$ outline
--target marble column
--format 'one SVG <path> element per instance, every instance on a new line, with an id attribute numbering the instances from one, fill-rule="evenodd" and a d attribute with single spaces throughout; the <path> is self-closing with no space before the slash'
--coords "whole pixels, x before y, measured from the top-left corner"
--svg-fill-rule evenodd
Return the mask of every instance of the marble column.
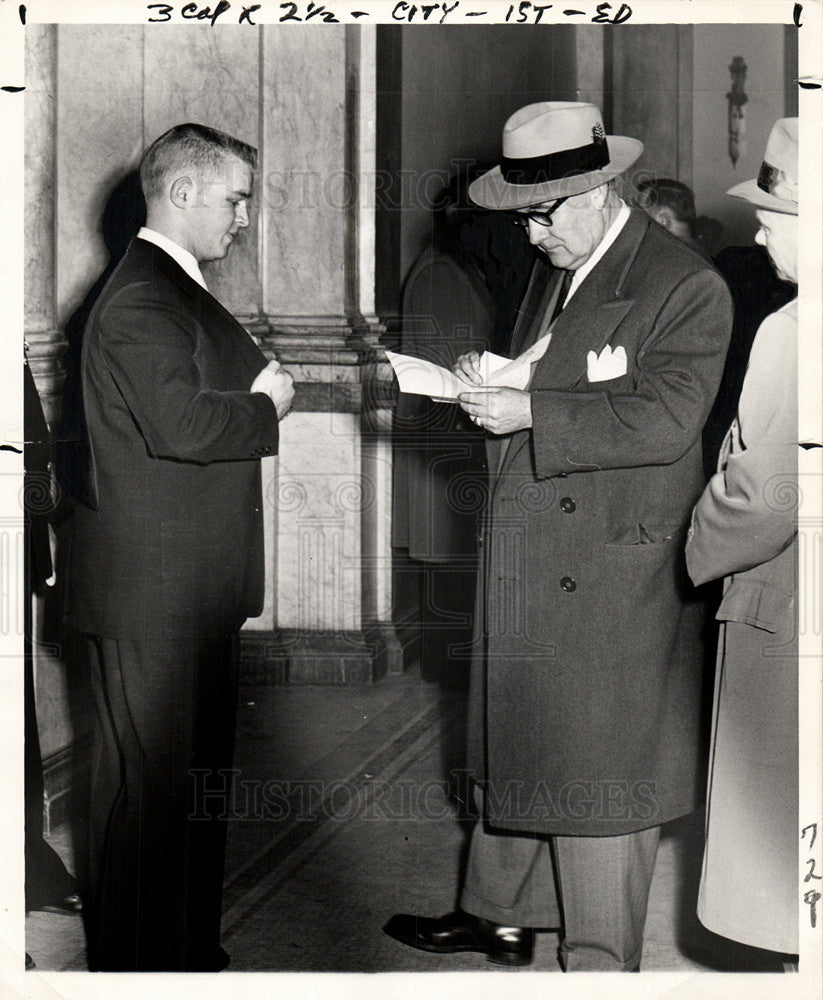
<path id="1" fill-rule="evenodd" d="M 258 96 L 260 85 L 260 47 L 257 33 L 239 25 L 221 25 L 218 30 L 192 30 L 192 25 L 167 25 L 160 33 L 143 28 L 143 57 L 142 96 L 144 140 L 146 146 L 172 126 L 189 121 L 202 123 L 224 131 L 258 148 L 265 95 Z M 227 258 L 204 265 L 203 273 L 211 291 L 226 308 L 249 325 L 256 323 L 260 313 L 260 281 L 258 271 L 258 235 L 257 214 L 252 210 L 249 227 L 236 242 Z M 254 199 L 261 208 L 263 193 L 259 181 Z"/>
<path id="2" fill-rule="evenodd" d="M 66 346 L 57 314 L 56 283 L 57 81 L 57 28 L 53 25 L 27 25 L 25 50 L 24 199 L 24 333 L 27 358 L 49 426 L 54 429 L 59 420 L 63 373 L 60 361 Z M 76 735 L 69 708 L 69 676 L 59 643 L 59 633 L 48 624 L 58 617 L 56 590 L 46 589 L 40 597 L 23 592 L 23 536 L 21 523 L 15 554 L 16 578 L 21 589 L 21 601 L 31 601 L 31 634 L 36 707 L 40 745 L 44 760 L 44 822 L 47 829 L 56 818 L 70 780 L 68 762 Z"/>
<path id="3" fill-rule="evenodd" d="M 611 32 L 611 79 L 610 83 L 611 113 L 609 124 L 614 133 L 639 137 L 644 141 L 644 152 L 625 179 L 627 183 L 652 175 L 674 177 L 690 185 L 692 170 L 692 141 L 691 52 L 693 29 L 691 25 L 636 25 L 626 32 Z"/>
<path id="4" fill-rule="evenodd" d="M 58 419 L 62 376 L 59 360 L 67 345 L 57 325 L 55 291 L 55 216 L 56 138 L 56 28 L 52 25 L 32 25 L 28 27 L 25 60 L 26 87 L 25 100 L 25 239 L 24 332 L 29 362 L 50 426 Z"/>
<path id="5" fill-rule="evenodd" d="M 611 35 L 606 34 L 609 29 L 604 26 L 588 25 L 576 27 L 574 35 L 576 78 L 575 99 L 595 104 L 607 118 L 605 123 L 608 130 L 608 108 L 604 106 L 606 97 L 605 62 L 605 54 Z"/>
<path id="6" fill-rule="evenodd" d="M 277 524 L 266 543 L 273 566 L 264 614 L 246 626 L 244 635 L 245 673 L 264 679 L 334 683 L 367 683 L 400 666 L 401 655 L 390 620 L 390 419 L 385 362 L 376 340 L 380 329 L 374 314 L 375 29 L 331 24 L 306 33 L 268 25 L 261 34 L 260 273 L 262 308 L 257 334 L 262 347 L 294 375 L 297 386 L 294 411 L 282 424 L 279 460 L 266 469 L 267 524 Z"/>

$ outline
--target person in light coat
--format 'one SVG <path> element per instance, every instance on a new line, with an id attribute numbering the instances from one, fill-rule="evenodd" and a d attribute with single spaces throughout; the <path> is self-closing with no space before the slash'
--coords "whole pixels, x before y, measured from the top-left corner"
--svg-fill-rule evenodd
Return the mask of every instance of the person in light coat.
<path id="1" fill-rule="evenodd" d="M 711 931 L 752 946 L 792 954 L 798 951 L 798 748 L 797 655 L 798 651 L 797 412 L 797 297 L 761 322 L 755 338 L 735 418 L 721 448 L 718 469 L 695 507 L 686 548 L 688 570 L 695 585 L 724 577 L 723 599 L 716 616 L 720 622 L 707 811 L 706 840 L 698 905 L 699 918 Z M 773 126 L 759 178 L 735 186 L 728 193 L 756 205 L 760 227 L 756 242 L 765 246 L 779 279 L 797 282 L 797 119 L 781 119 Z"/>

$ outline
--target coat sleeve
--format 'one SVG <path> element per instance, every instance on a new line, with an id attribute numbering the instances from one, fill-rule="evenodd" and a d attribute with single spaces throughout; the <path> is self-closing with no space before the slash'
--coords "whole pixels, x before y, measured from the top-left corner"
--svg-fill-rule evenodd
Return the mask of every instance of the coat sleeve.
<path id="1" fill-rule="evenodd" d="M 682 457 L 699 438 L 720 382 L 732 324 L 732 307 L 728 289 L 719 274 L 707 269 L 688 275 L 670 294 L 637 354 L 636 386 L 630 391 L 533 390 L 531 394 L 533 450 L 538 479 L 573 472 L 670 464 Z"/>
<path id="2" fill-rule="evenodd" d="M 206 464 L 213 461 L 250 459 L 277 452 L 278 423 L 275 405 L 266 394 L 243 391 L 216 391 L 202 383 L 190 320 L 165 302 L 157 301 L 149 284 L 126 287 L 114 298 L 100 318 L 98 333 L 102 358 L 153 456 Z M 267 362 L 261 353 L 261 371 Z"/>
<path id="3" fill-rule="evenodd" d="M 687 567 L 695 585 L 740 572 L 771 560 L 791 543 L 797 531 L 797 320 L 781 311 L 765 319 L 756 335 L 738 407 L 739 448 L 731 451 L 720 470 L 711 479 L 694 510 L 686 547 Z"/>

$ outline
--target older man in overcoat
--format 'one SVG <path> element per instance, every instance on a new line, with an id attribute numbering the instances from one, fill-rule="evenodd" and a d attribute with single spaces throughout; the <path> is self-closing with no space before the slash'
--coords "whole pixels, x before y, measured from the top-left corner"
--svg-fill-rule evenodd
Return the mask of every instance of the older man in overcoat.
<path id="1" fill-rule="evenodd" d="M 481 816 L 473 831 L 459 910 L 436 920 L 396 914 L 384 929 L 405 944 L 435 952 L 479 951 L 501 965 L 531 962 L 535 928 L 562 928 L 561 961 L 564 970 L 633 970 L 639 967 L 647 902 L 661 825 L 701 805 L 705 734 L 702 723 L 704 689 L 703 609 L 685 573 L 683 544 L 692 504 L 703 488 L 700 435 L 719 383 L 731 327 L 731 300 L 721 277 L 701 257 L 620 198 L 615 180 L 643 151 L 639 140 L 606 135 L 598 108 L 584 103 L 546 102 L 524 107 L 505 123 L 502 164 L 474 182 L 470 196 L 485 208 L 512 212 L 556 270 L 536 266 L 514 334 L 512 354 L 527 355 L 533 366 L 527 389 L 482 388 L 477 355 L 461 357 L 456 370 L 468 384 L 460 405 L 489 433 L 489 495 L 483 540 L 480 626 L 470 694 L 469 753 Z"/>

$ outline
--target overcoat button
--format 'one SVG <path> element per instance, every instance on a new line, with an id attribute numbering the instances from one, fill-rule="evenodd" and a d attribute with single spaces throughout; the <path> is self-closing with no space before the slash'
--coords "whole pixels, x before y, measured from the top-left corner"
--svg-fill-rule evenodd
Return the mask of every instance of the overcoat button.
<path id="1" fill-rule="evenodd" d="M 561 588 L 566 592 L 570 593 L 575 591 L 577 584 L 572 578 L 568 577 L 561 578 L 560 584 Z"/>
<path id="2" fill-rule="evenodd" d="M 560 504 L 561 510 L 566 513 L 570 513 L 574 512 L 576 508 L 576 504 L 573 499 L 568 497 L 561 498 Z"/>

